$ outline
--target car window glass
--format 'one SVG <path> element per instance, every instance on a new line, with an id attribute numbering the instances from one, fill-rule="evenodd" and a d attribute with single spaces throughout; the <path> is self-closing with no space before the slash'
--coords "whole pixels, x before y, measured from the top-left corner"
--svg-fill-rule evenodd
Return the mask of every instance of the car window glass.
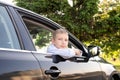
<path id="1" fill-rule="evenodd" d="M 27 18 L 22 17 L 24 18 L 23 19 L 29 31 L 34 44 L 37 51 L 39 51 L 43 53 L 46 53 L 48 45 L 51 43 L 52 32 L 48 29 L 48 27 L 44 25 L 39 22 L 33 21 L 35 20 L 31 20 Z"/>
<path id="2" fill-rule="evenodd" d="M 16 49 L 20 49 L 19 41 L 18 40 L 14 27 L 10 18 L 6 10 L 3 6 L 0 6 L 0 48 L 5 48 Z"/>

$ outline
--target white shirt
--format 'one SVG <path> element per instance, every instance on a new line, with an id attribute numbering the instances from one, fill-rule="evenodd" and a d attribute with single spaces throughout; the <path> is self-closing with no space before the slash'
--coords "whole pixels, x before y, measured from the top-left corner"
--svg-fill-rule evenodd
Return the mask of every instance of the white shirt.
<path id="1" fill-rule="evenodd" d="M 60 49 L 56 48 L 53 44 L 50 44 L 47 49 L 47 53 L 50 53 L 52 55 L 59 55 L 65 58 L 69 58 L 75 56 L 76 56 L 74 50 L 70 48 Z"/>

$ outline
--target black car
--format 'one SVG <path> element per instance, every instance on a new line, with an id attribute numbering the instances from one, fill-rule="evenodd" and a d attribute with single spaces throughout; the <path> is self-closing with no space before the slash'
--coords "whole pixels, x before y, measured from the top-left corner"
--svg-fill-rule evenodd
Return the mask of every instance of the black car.
<path id="1" fill-rule="evenodd" d="M 96 46 L 92 46 L 86 47 L 76 38 L 70 33 L 69 34 L 69 47 L 74 47 L 82 50 L 83 54 L 83 56 L 79 57 L 73 57 L 66 59 L 59 55 L 48 55 L 50 54 L 46 52 L 47 47 L 51 42 L 51 36 L 54 31 L 59 28 L 63 28 L 60 25 L 47 18 L 37 14 L 31 11 L 18 7 L 0 2 L 0 80 L 120 80 L 120 78 L 119 74 L 113 66 L 100 58 L 98 56 L 100 52 L 100 48 Z"/>

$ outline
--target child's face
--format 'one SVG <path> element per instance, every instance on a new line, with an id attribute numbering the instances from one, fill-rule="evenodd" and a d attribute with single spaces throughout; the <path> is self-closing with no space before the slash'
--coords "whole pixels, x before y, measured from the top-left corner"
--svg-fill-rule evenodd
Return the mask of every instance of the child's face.
<path id="1" fill-rule="evenodd" d="M 60 33 L 56 34 L 56 36 L 53 40 L 52 38 L 52 43 L 58 48 L 60 49 L 65 48 L 69 47 L 68 46 L 68 34 L 66 33 Z"/>

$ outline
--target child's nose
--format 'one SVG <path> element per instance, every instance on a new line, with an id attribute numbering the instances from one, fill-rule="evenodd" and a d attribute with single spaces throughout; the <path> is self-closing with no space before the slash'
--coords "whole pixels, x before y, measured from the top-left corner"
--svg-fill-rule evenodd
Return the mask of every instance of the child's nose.
<path id="1" fill-rule="evenodd" d="M 66 41 L 65 40 L 62 41 L 65 45 Z"/>

